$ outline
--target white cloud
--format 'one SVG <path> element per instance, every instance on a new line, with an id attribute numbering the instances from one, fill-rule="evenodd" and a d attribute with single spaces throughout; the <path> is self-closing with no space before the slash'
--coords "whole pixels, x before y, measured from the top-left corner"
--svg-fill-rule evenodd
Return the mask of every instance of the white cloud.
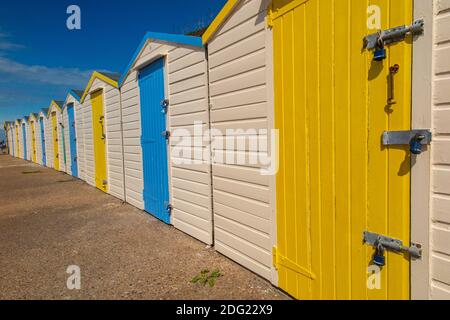
<path id="1" fill-rule="evenodd" d="M 70 87 L 77 87 L 86 85 L 93 70 L 86 70 L 84 71 L 77 68 L 50 67 L 37 65 L 28 65 L 17 62 L 6 57 L 0 56 L 0 72 L 14 76 L 14 79 L 21 82 L 37 82 L 47 84 Z"/>
<path id="2" fill-rule="evenodd" d="M 17 44 L 9 40 L 10 35 L 2 32 L 0 32 L 0 50 L 4 50 L 4 51 L 21 49 L 26 47 L 20 44 Z"/>

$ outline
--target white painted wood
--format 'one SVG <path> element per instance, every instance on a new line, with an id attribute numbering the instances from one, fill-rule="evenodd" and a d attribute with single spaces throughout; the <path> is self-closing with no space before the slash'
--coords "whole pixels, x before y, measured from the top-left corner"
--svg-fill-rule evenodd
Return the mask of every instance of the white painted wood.
<path id="1" fill-rule="evenodd" d="M 201 123 L 206 130 L 209 120 L 209 115 L 207 95 L 207 67 L 204 49 L 170 43 L 155 41 L 146 44 L 134 63 L 133 70 L 126 78 L 121 88 L 123 123 L 124 151 L 127 201 L 140 209 L 144 209 L 143 192 L 143 180 L 142 149 L 140 144 L 141 130 L 140 103 L 140 95 L 138 75 L 139 70 L 159 58 L 164 57 L 166 61 L 166 95 L 170 102 L 167 126 L 174 135 L 179 130 L 192 134 L 195 121 Z M 176 145 L 174 137 L 169 145 L 169 185 L 171 200 L 174 209 L 172 213 L 172 224 L 178 229 L 208 244 L 213 244 L 213 237 L 210 164 L 176 164 L 177 155 L 172 156 L 173 149 Z"/>
<path id="2" fill-rule="evenodd" d="M 83 176 L 89 184 L 95 186 L 95 171 L 94 148 L 92 122 L 92 114 L 91 93 L 102 89 L 103 96 L 105 123 L 106 145 L 106 163 L 108 187 L 108 193 L 121 200 L 125 200 L 124 187 L 124 174 L 122 144 L 122 134 L 120 114 L 121 110 L 120 91 L 116 88 L 96 77 L 91 86 L 88 94 L 83 103 L 83 115 L 82 123 L 84 135 L 82 142 L 84 146 L 84 159 L 82 159 L 82 166 L 84 170 Z"/>
<path id="3" fill-rule="evenodd" d="M 270 72 L 271 56 L 267 51 L 271 49 L 267 42 L 270 33 L 266 32 L 266 16 L 267 0 L 248 0 L 240 2 L 208 43 L 211 114 L 211 128 L 220 130 L 222 135 L 227 132 L 231 136 L 254 136 L 262 129 L 269 130 L 273 128 L 273 121 L 271 117 L 273 106 L 268 89 L 273 76 Z M 272 267 L 272 248 L 275 243 L 274 236 L 274 199 L 271 194 L 276 193 L 270 177 L 262 175 L 259 169 L 262 165 L 249 163 L 248 158 L 244 164 L 222 163 L 222 154 L 231 155 L 230 151 L 225 152 L 217 148 L 212 152 L 215 160 L 212 168 L 214 196 L 215 243 L 217 250 L 276 284 L 275 271 Z M 217 133 L 213 133 L 213 137 L 218 137 L 216 142 L 220 142 L 224 139 Z"/>
<path id="4" fill-rule="evenodd" d="M 431 268 L 430 295 L 431 299 L 450 299 L 450 279 L 449 275 L 450 265 L 450 155 L 449 147 L 450 143 L 449 135 L 450 131 L 450 69 L 448 61 L 450 61 L 450 48 L 449 44 L 450 36 L 450 0 L 434 0 L 434 42 L 430 49 L 433 53 L 432 85 L 433 90 L 432 109 L 432 127 L 434 138 L 431 148 L 432 153 L 431 166 L 431 237 L 429 253 L 431 257 L 430 264 Z M 419 63 L 423 63 L 424 57 L 422 57 Z"/>
<path id="5" fill-rule="evenodd" d="M 423 249 L 423 255 L 422 259 L 411 260 L 411 299 L 429 299 L 430 295 L 430 233 L 429 229 L 430 221 L 430 174 L 431 156 L 430 147 L 428 150 L 419 156 L 415 156 L 414 163 L 411 170 L 411 242 L 421 244 Z M 423 35 L 415 39 L 413 43 L 412 88 L 412 128 L 416 129 L 431 128 L 432 80 L 432 60 L 433 53 L 431 49 L 433 45 L 433 16 L 432 3 L 428 0 L 414 0 L 414 18 L 424 18 L 426 27 Z"/>

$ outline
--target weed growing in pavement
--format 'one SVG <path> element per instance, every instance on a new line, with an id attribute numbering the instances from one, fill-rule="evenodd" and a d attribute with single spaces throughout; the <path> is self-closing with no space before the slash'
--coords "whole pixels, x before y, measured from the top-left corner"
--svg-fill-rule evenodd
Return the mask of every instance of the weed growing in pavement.
<path id="1" fill-rule="evenodd" d="M 197 284 L 198 283 L 202 284 L 205 287 L 207 283 L 210 287 L 214 287 L 217 281 L 217 279 L 223 276 L 223 274 L 217 269 L 211 272 L 207 269 L 203 269 L 199 274 L 192 278 L 191 283 Z"/>

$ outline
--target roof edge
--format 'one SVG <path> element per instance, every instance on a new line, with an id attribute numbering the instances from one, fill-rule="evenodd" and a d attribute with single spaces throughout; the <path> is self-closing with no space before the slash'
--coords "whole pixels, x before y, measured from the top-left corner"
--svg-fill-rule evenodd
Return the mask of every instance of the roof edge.
<path id="1" fill-rule="evenodd" d="M 224 6 L 210 25 L 203 35 L 202 38 L 203 45 L 207 44 L 211 37 L 216 33 L 218 29 L 229 15 L 231 12 L 233 10 L 240 0 L 228 0 L 226 4 Z"/>
<path id="2" fill-rule="evenodd" d="M 97 78 L 110 85 L 116 88 L 119 88 L 119 86 L 118 82 L 110 78 L 103 74 L 98 71 L 94 71 L 88 83 L 80 100 L 80 103 L 84 103 L 85 99 L 86 98 L 93 83 L 96 78 Z"/>
<path id="3" fill-rule="evenodd" d="M 127 66 L 118 83 L 120 88 L 123 83 L 141 52 L 144 47 L 149 40 L 158 40 L 167 42 L 193 46 L 199 47 L 203 47 L 202 37 L 173 34 L 153 32 L 147 32 L 143 38 L 140 43 Z"/>

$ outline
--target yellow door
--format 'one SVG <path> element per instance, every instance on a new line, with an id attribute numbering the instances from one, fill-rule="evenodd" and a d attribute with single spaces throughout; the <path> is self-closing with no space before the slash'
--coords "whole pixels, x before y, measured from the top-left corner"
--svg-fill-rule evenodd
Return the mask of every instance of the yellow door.
<path id="1" fill-rule="evenodd" d="M 20 147 L 19 132 L 17 124 L 15 128 L 16 139 L 16 143 L 17 147 L 16 146 L 17 152 L 17 157 L 18 157 L 22 156 L 20 154 Z"/>
<path id="2" fill-rule="evenodd" d="M 59 158 L 59 146 L 57 122 L 57 117 L 56 112 L 54 112 L 51 114 L 52 120 L 53 141 L 54 157 L 54 168 L 59 171 L 60 167 Z"/>
<path id="3" fill-rule="evenodd" d="M 92 116 L 93 131 L 95 162 L 95 181 L 96 187 L 105 192 L 107 192 L 107 182 L 106 159 L 106 138 L 104 128 L 104 114 L 103 93 L 102 89 L 91 94 Z"/>
<path id="4" fill-rule="evenodd" d="M 37 163 L 37 159 L 36 142 L 35 126 L 35 122 L 33 121 L 29 122 L 31 123 L 32 141 L 32 161 L 35 163 Z"/>
<path id="5" fill-rule="evenodd" d="M 373 248 L 363 244 L 363 232 L 367 230 L 401 240 L 409 246 L 410 240 L 410 154 L 407 147 L 386 148 L 381 145 L 381 136 L 385 130 L 409 130 L 411 109 L 411 38 L 387 47 L 387 59 L 381 62 L 373 62 L 373 52 L 363 49 L 363 37 L 379 30 L 368 30 L 368 4 L 381 8 L 381 27 L 385 29 L 412 23 L 412 0 L 341 1 L 337 0 L 275 0 L 268 18 L 273 28 L 275 104 L 275 127 L 280 130 L 280 168 L 277 178 L 277 246 L 274 250 L 274 262 L 278 271 L 280 287 L 298 299 L 409 299 L 409 257 L 389 252 L 386 256 L 386 264 L 379 274 L 371 274 L 377 270 L 372 264 Z M 395 105 L 387 106 L 389 68 L 397 63 L 401 67 L 395 77 Z"/>

